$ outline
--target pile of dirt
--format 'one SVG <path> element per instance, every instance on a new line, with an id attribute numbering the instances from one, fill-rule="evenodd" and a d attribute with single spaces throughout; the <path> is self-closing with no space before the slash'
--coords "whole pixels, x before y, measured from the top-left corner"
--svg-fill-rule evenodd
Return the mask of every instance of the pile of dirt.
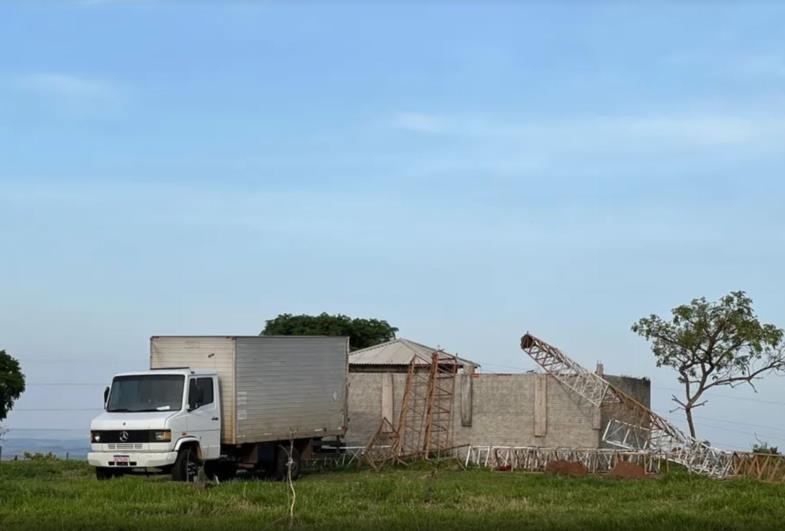
<path id="1" fill-rule="evenodd" d="M 587 468 L 580 462 L 574 462 L 563 460 L 555 460 L 547 463 L 545 471 L 550 474 L 574 477 L 582 477 L 588 474 Z"/>
<path id="2" fill-rule="evenodd" d="M 627 479 L 637 479 L 646 477 L 645 469 L 642 466 L 632 463 L 624 461 L 618 461 L 610 472 L 609 475 L 613 477 Z"/>

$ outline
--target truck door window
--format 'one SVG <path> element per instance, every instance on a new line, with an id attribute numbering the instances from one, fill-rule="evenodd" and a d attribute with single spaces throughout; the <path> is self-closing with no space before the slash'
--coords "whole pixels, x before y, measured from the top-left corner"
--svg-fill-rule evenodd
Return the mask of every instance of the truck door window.
<path id="1" fill-rule="evenodd" d="M 213 403 L 214 399 L 213 388 L 213 382 L 212 378 L 207 377 L 205 378 L 191 378 L 189 385 L 189 396 L 188 400 L 189 404 L 189 409 L 195 409 Z"/>
<path id="2" fill-rule="evenodd" d="M 198 378 L 198 383 L 197 384 L 200 389 L 202 398 L 201 405 L 207 405 L 213 403 L 214 399 L 213 392 L 213 379 L 208 377 L 209 378 Z"/>

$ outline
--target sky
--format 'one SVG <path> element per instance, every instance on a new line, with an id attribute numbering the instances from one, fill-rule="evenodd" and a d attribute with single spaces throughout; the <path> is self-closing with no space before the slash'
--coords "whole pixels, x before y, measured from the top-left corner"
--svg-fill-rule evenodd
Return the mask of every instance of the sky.
<path id="1" fill-rule="evenodd" d="M 653 408 L 684 425 L 670 398 L 678 385 L 673 371 L 658 368 L 646 342 L 629 330 L 633 321 L 703 296 L 713 300 L 734 289 L 748 292 L 761 319 L 785 328 L 785 177 L 785 8 L 772 4 L 667 4 L 407 2 L 241 2 L 227 4 L 96 0 L 76 2 L 5 2 L 0 9 L 0 346 L 21 361 L 29 386 L 5 423 L 12 436 L 84 437 L 100 407 L 102 390 L 116 372 L 146 368 L 151 334 L 257 334 L 277 313 L 335 313 L 386 319 L 411 340 L 442 347 L 480 362 L 485 373 L 536 369 L 518 346 L 526 330 L 558 346 L 588 368 L 602 360 L 608 373 L 650 377 Z M 696 412 L 698 435 L 721 447 L 746 449 L 759 439 L 785 448 L 785 378 L 770 375 L 756 386 L 710 392 L 708 405 Z"/>

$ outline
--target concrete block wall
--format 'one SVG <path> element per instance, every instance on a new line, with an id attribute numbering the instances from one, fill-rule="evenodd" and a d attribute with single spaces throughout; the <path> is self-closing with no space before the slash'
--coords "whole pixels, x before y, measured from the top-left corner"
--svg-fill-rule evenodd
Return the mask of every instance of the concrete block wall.
<path id="1" fill-rule="evenodd" d="M 599 431 L 592 428 L 592 416 L 581 410 L 563 388 L 551 376 L 546 376 L 546 396 L 544 402 L 544 436 L 536 436 L 535 431 L 535 386 L 542 375 L 530 374 L 476 374 L 473 378 L 473 410 L 471 427 L 460 426 L 460 411 L 455 411 L 457 418 L 454 434 L 455 444 L 552 447 L 556 446 L 577 447 L 597 447 L 599 442 Z"/>
<path id="2" fill-rule="evenodd" d="M 646 378 L 636 378 L 625 376 L 604 375 L 604 378 L 613 385 L 634 398 L 647 407 L 650 407 L 651 385 L 650 380 Z"/>
<path id="3" fill-rule="evenodd" d="M 467 378 L 456 377 L 455 401 L 453 405 L 454 423 L 454 444 L 560 447 L 599 447 L 602 425 L 599 412 L 584 405 L 579 406 L 571 395 L 550 375 L 527 374 L 475 374 Z M 407 374 L 399 373 L 351 372 L 349 376 L 349 422 L 346 440 L 349 445 L 366 445 L 381 423 L 383 378 L 392 376 L 394 419 L 398 420 Z M 471 426 L 461 426 L 461 381 L 467 386 L 470 379 L 472 387 L 471 400 Z M 629 378 L 621 378 L 632 382 L 624 390 L 633 389 L 633 394 L 647 405 L 649 401 L 648 381 Z M 535 389 L 538 379 L 544 379 L 545 400 L 535 400 Z M 539 419 L 537 424 L 538 434 L 543 432 L 543 413 L 544 417 L 544 436 L 535 435 L 535 418 Z M 535 413 L 536 403 L 545 410 Z M 467 406 L 467 396 L 464 392 L 464 406 Z"/>
<path id="4" fill-rule="evenodd" d="M 382 392 L 383 378 L 387 375 L 383 373 L 363 372 L 363 373 L 349 373 L 348 406 L 348 428 L 345 440 L 349 446 L 362 446 L 366 445 L 379 427 L 382 420 Z M 400 401 L 399 394 L 393 391 L 393 404 Z"/>

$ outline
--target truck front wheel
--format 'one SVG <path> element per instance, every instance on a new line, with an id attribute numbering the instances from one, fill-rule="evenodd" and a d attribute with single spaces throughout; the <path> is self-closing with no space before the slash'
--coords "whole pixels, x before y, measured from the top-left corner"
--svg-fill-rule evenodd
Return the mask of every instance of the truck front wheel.
<path id="1" fill-rule="evenodd" d="M 199 470 L 199 464 L 195 449 L 191 446 L 185 446 L 179 450 L 176 460 L 172 467 L 171 473 L 173 481 L 179 481 L 192 482 L 196 480 Z"/>

